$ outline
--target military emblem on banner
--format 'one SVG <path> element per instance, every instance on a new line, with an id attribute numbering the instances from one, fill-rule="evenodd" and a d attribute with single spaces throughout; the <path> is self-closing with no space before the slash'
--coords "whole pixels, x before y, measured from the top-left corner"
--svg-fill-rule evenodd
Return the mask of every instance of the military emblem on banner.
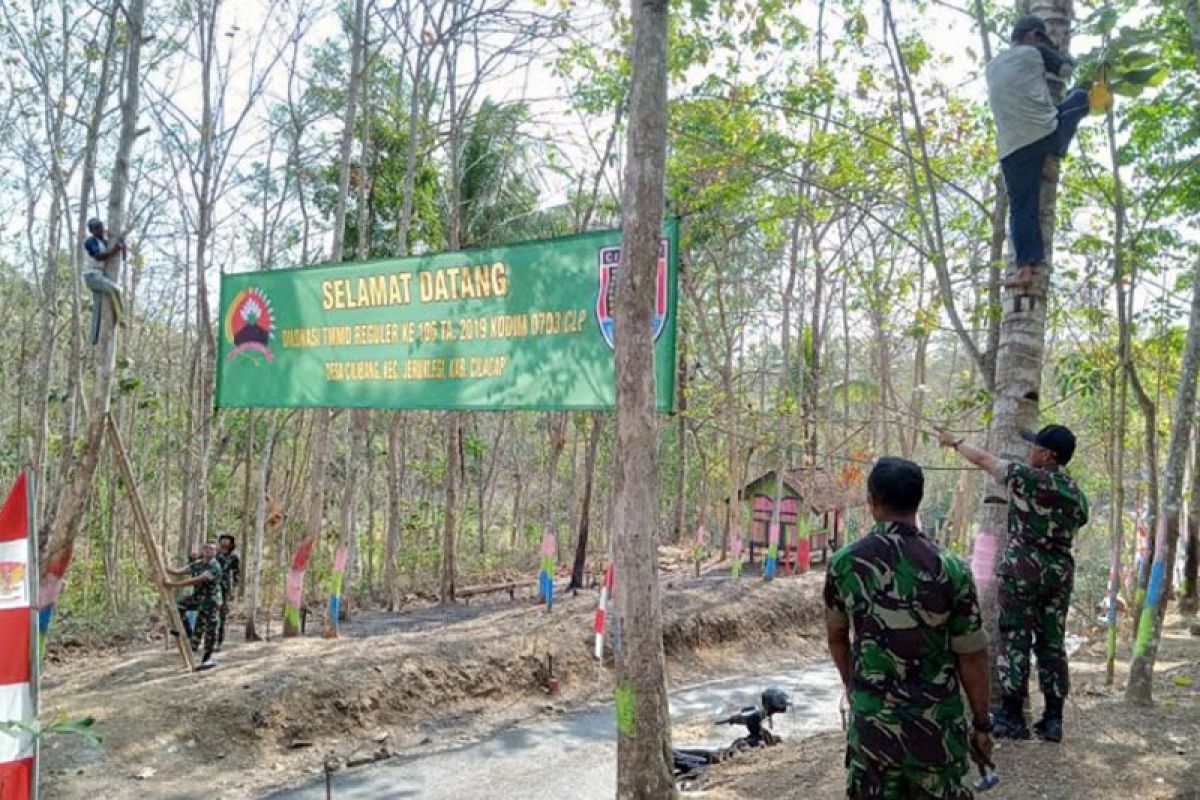
<path id="1" fill-rule="evenodd" d="M 0 604 L 20 604 L 26 602 L 25 593 L 25 574 L 26 564 L 21 561 L 0 561 Z"/>
<path id="2" fill-rule="evenodd" d="M 273 355 L 269 345 L 273 330 L 273 314 L 270 302 L 262 291 L 254 286 L 241 291 L 236 295 L 226 311 L 224 331 L 227 340 L 232 347 L 224 360 L 229 361 L 243 354 L 252 356 L 257 353 L 268 362 L 273 362 Z"/>
<path id="3" fill-rule="evenodd" d="M 599 288 L 596 305 L 596 317 L 601 333 L 610 349 L 615 348 L 616 276 L 621 260 L 621 246 L 610 246 L 599 249 Z M 668 239 L 661 239 L 659 245 L 658 259 L 655 283 L 655 303 L 652 327 L 654 342 L 659 339 L 666 326 L 668 303 L 667 274 L 670 243 Z"/>

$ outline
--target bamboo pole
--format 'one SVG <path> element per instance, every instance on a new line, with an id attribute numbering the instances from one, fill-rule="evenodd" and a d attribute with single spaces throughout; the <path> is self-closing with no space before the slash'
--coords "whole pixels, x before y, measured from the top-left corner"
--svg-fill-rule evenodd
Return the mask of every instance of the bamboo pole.
<path id="1" fill-rule="evenodd" d="M 158 591 L 166 609 L 169 622 L 178 633 L 176 643 L 186 667 L 191 671 L 195 671 L 195 663 L 191 647 L 184 633 L 185 629 L 173 593 L 163 585 L 167 577 L 163 560 L 146 514 L 120 434 L 111 414 L 107 414 L 105 426 L 122 479 L 126 487 L 134 516 L 135 528 L 145 547 Z"/>

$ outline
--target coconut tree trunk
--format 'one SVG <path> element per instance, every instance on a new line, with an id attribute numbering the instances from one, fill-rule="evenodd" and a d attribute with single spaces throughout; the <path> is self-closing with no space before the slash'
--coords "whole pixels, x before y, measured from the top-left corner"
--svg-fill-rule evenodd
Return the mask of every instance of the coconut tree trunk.
<path id="1" fill-rule="evenodd" d="M 1044 356 L 1046 321 L 1046 297 L 1053 260 L 1058 181 L 1058 169 L 1048 169 L 1043 172 L 1040 203 L 1040 222 L 1047 253 L 1044 268 L 1036 271 L 1033 285 L 1027 289 L 1005 290 L 1002 296 L 1002 313 L 995 371 L 996 380 L 988 442 L 989 449 L 1003 458 L 1019 459 L 1024 457 L 1028 445 L 1019 436 L 1020 427 L 1036 427 L 1039 412 L 1040 380 Z M 998 583 L 996 573 L 999 560 L 1007 546 L 1007 507 L 1003 488 L 987 476 L 978 534 L 975 540 L 972 567 L 984 609 L 985 626 L 992 642 L 998 641 L 997 618 Z M 1073 21 L 1073 2 L 1068 0 L 1017 0 L 1017 12 L 1036 14 L 1045 21 L 1050 35 L 1064 53 L 1069 51 L 1069 34 Z M 1051 91 L 1056 100 L 1062 96 L 1063 85 L 1051 81 Z M 1057 160 L 1049 156 L 1046 163 L 1053 164 Z"/>
<path id="2" fill-rule="evenodd" d="M 617 404 L 616 411 L 617 474 L 614 514 L 616 587 L 616 606 L 624 636 L 617 662 L 618 798 L 675 798 L 661 615 L 661 599 L 657 573 L 656 520 L 658 505 L 657 438 L 653 341 L 650 334 L 658 247 L 663 222 L 666 137 L 668 0 L 632 0 L 631 86 L 623 216 L 623 266 L 618 284 L 616 355 Z"/>

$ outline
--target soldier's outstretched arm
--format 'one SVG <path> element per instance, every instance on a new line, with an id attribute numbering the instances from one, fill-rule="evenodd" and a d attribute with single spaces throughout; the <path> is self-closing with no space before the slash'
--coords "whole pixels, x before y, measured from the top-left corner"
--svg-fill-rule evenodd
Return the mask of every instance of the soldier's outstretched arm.
<path id="1" fill-rule="evenodd" d="M 966 442 L 964 437 L 958 436 L 942 428 L 936 428 L 941 446 L 951 448 L 957 451 L 961 456 L 974 465 L 986 471 L 998 481 L 1002 482 L 1004 478 L 1004 463 L 994 455 L 981 448 Z"/>

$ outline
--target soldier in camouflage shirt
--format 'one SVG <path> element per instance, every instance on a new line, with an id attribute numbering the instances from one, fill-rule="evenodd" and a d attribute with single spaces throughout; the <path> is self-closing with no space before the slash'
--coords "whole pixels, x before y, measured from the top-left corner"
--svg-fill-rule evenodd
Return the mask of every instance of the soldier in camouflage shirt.
<path id="1" fill-rule="evenodd" d="M 226 622 L 229 606 L 233 600 L 235 589 L 240 582 L 240 557 L 235 553 L 236 543 L 235 537 L 229 534 L 224 534 L 218 537 L 218 552 L 216 557 L 221 569 L 221 583 L 222 601 L 219 609 L 217 642 L 215 650 L 219 652 L 222 648 L 225 636 Z"/>
<path id="2" fill-rule="evenodd" d="M 1003 706 L 995 718 L 997 738 L 1029 739 L 1031 735 L 1024 716 L 1024 704 L 1028 691 L 1031 647 L 1037 658 L 1039 684 L 1045 699 L 1043 717 L 1033 728 L 1042 740 L 1061 742 L 1063 709 L 1070 685 L 1065 644 L 1066 621 L 1074 577 L 1072 545 L 1075 532 L 1088 522 L 1088 498 L 1063 468 L 1072 458 L 1077 443 L 1072 432 L 1062 425 L 1049 425 L 1036 432 L 1021 430 L 1021 437 L 1031 443 L 1028 464 L 1000 459 L 943 431 L 940 435 L 943 445 L 955 447 L 965 458 L 989 472 L 1008 491 L 1008 546 L 999 565 L 999 651 L 996 657 Z"/>
<path id="3" fill-rule="evenodd" d="M 167 579 L 163 581 L 164 588 L 173 589 L 193 587 L 192 597 L 197 613 L 196 624 L 190 633 L 191 647 L 198 652 L 203 642 L 204 649 L 199 669 L 207 669 L 215 666 L 212 656 L 217 634 L 218 609 L 222 602 L 220 566 L 216 558 L 216 544 L 209 542 L 203 545 L 201 557 L 202 565 L 184 570 L 168 570 L 171 574 L 189 573 L 194 569 L 197 574 L 185 580 L 175 581 Z"/>
<path id="4" fill-rule="evenodd" d="M 971 573 L 957 557 L 937 547 L 917 529 L 916 512 L 923 495 L 923 474 L 914 462 L 896 458 L 880 458 L 868 478 L 868 503 L 876 524 L 865 537 L 839 550 L 831 559 L 824 590 L 829 648 L 846 687 L 851 716 L 847 737 L 847 796 L 853 800 L 966 800 L 974 795 L 962 782 L 969 768 L 968 757 L 989 762 L 991 746 L 990 733 L 987 645 Z M 963 690 L 975 716 L 969 733 L 964 714 Z"/>

